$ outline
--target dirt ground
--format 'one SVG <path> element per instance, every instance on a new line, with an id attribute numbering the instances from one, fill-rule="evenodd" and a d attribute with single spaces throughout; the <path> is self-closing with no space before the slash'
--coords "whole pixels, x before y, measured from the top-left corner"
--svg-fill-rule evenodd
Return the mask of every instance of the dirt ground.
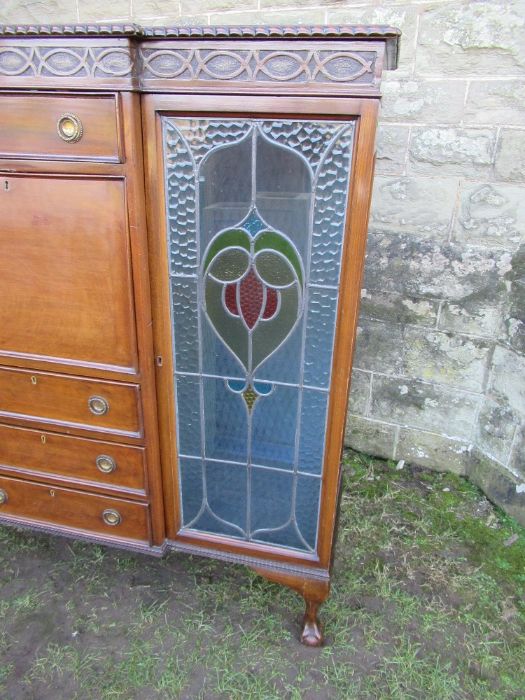
<path id="1" fill-rule="evenodd" d="M 525 698 L 525 530 L 494 507 L 468 482 L 452 475 L 427 472 L 351 453 L 345 457 L 345 483 L 331 597 L 321 610 L 328 644 L 321 650 L 306 649 L 297 641 L 303 604 L 293 592 L 263 580 L 244 568 L 174 553 L 163 560 L 0 527 L 0 699 L 5 700 L 131 700 L 176 699 L 311 700 L 315 698 L 424 700 Z"/>

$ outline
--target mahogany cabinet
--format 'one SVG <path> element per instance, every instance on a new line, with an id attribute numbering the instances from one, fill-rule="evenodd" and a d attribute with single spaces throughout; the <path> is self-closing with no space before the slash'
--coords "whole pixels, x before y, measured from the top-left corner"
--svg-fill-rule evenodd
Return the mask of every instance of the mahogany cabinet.
<path id="1" fill-rule="evenodd" d="M 316 611 L 328 594 L 340 477 L 340 460 L 364 255 L 382 69 L 396 66 L 399 30 L 386 27 L 260 27 L 152 28 L 90 25 L 63 27 L 0 27 L 0 524 L 23 526 L 160 555 L 169 548 L 241 563 L 300 592 L 307 603 L 301 641 L 314 646 L 323 641 Z"/>

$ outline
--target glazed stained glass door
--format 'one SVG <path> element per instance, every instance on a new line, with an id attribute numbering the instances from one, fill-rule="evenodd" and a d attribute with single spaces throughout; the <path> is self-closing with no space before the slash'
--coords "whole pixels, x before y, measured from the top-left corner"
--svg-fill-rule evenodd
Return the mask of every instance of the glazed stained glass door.
<path id="1" fill-rule="evenodd" d="M 258 542 L 310 553 L 316 551 L 329 392 L 342 250 L 355 123 L 349 121 L 162 116 L 162 122 L 170 271 L 171 311 L 181 524 L 183 532 L 211 533 L 236 540 Z"/>

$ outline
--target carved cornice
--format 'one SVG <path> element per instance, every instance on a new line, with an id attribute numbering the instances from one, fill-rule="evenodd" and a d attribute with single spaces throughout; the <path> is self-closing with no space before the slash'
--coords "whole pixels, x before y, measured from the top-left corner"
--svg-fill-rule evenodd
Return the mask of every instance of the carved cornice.
<path id="1" fill-rule="evenodd" d="M 223 26 L 183 26 L 161 27 L 143 27 L 137 24 L 110 24 L 26 25 L 0 25 L 0 36 L 110 36 L 123 37 L 132 36 L 144 38 L 230 38 L 234 39 L 245 38 L 313 38 L 336 38 L 397 39 L 402 33 L 396 28 L 383 25 L 324 25 L 308 26 L 304 25 L 290 26 L 281 25 Z"/>
<path id="2" fill-rule="evenodd" d="M 167 27 L 143 28 L 135 24 L 115 25 L 86 25 L 50 25 L 0 26 L 0 87 L 114 89 L 152 91 L 172 91 L 190 89 L 203 92 L 253 91 L 271 94 L 285 84 L 291 92 L 313 94 L 339 93 L 377 96 L 382 67 L 394 67 L 399 30 L 382 26 L 256 27 Z"/>
<path id="3" fill-rule="evenodd" d="M 57 25 L 0 25 L 0 37 L 4 36 L 9 37 L 33 37 L 37 36 L 44 37 L 69 37 L 73 36 L 80 37 L 98 36 L 102 37 L 109 36 L 118 37 L 143 36 L 144 32 L 143 28 L 135 24 L 79 24 Z"/>

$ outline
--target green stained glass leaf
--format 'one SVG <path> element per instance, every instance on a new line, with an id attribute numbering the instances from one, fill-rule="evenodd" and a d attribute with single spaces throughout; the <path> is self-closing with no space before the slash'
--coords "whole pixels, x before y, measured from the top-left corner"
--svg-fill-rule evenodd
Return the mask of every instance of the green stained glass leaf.
<path id="1" fill-rule="evenodd" d="M 303 282 L 303 273 L 300 259 L 294 246 L 288 240 L 278 233 L 274 231 L 264 231 L 257 236 L 254 246 L 254 252 L 257 253 L 265 249 L 272 249 L 279 252 L 287 258 L 295 270 L 301 286 Z"/>
<path id="2" fill-rule="evenodd" d="M 211 275 L 217 280 L 221 282 L 232 282 L 241 278 L 248 269 L 250 261 L 249 254 L 245 249 L 232 247 L 224 249 L 217 254 L 209 265 L 208 272 Z"/>
<path id="3" fill-rule="evenodd" d="M 240 361 L 246 370 L 248 370 L 248 355 L 249 339 L 244 325 L 241 319 L 232 317 L 224 307 L 222 298 L 224 285 L 215 281 L 208 276 L 205 280 L 205 301 L 207 314 L 213 326 L 221 339 L 230 349 Z"/>
<path id="4" fill-rule="evenodd" d="M 255 265 L 257 272 L 262 280 L 266 283 L 276 288 L 287 287 L 293 283 L 297 278 L 295 270 L 286 258 L 272 250 L 263 250 L 257 254 L 255 261 Z"/>
<path id="5" fill-rule="evenodd" d="M 244 249 L 249 252 L 250 250 L 250 238 L 247 232 L 241 229 L 230 229 L 217 236 L 210 244 L 206 253 L 203 271 L 206 271 L 210 263 L 217 254 L 226 247 L 239 247 Z"/>
<path id="6" fill-rule="evenodd" d="M 300 315 L 300 293 L 298 285 L 294 284 L 293 286 L 280 290 L 281 301 L 279 313 L 270 320 L 266 320 L 260 323 L 253 332 L 252 341 L 252 367 L 254 371 L 288 336 L 294 327 Z"/>

